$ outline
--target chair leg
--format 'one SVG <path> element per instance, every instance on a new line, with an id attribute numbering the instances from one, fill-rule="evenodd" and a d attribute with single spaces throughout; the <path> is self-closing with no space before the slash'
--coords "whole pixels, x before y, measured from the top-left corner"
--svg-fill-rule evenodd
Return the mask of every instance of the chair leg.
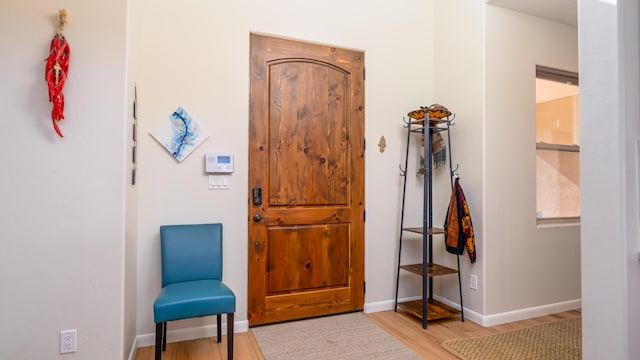
<path id="1" fill-rule="evenodd" d="M 162 340 L 163 338 L 162 347 L 162 351 L 166 351 L 167 332 L 167 322 L 163 322 L 163 333 Z"/>
<path id="2" fill-rule="evenodd" d="M 222 336 L 221 325 L 221 320 L 222 314 L 218 314 L 216 315 L 217 325 L 217 342 L 220 343 L 221 341 Z"/>
<path id="3" fill-rule="evenodd" d="M 155 346 L 155 360 L 161 360 L 161 350 L 163 334 L 163 323 L 159 321 L 156 325 Z"/>
<path id="4" fill-rule="evenodd" d="M 228 360 L 233 360 L 234 338 L 234 313 L 227 313 L 227 339 L 228 345 L 227 343 L 228 351 Z"/>

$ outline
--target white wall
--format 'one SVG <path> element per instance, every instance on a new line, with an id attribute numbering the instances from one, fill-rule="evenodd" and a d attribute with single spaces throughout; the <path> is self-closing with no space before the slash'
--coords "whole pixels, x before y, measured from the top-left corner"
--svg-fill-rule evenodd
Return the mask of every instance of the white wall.
<path id="1" fill-rule="evenodd" d="M 484 325 L 491 325 L 578 307 L 580 303 L 580 245 L 579 226 L 537 227 L 535 216 L 535 64 L 577 71 L 577 29 L 531 16 L 478 2 L 471 4 L 465 1 L 436 2 L 436 26 L 435 39 L 436 101 L 446 104 L 458 114 L 452 132 L 454 163 L 458 163 L 462 186 L 469 201 L 476 237 L 477 263 L 470 264 L 465 253 L 461 260 L 464 299 L 469 318 Z M 438 289 L 446 299 L 457 301 L 457 291 L 454 279 Z M 478 291 L 469 290 L 469 274 L 478 275 Z M 447 193 L 443 187 L 435 199 L 445 206 Z"/>
<path id="2" fill-rule="evenodd" d="M 552 307 L 546 310 L 553 312 L 580 305 L 580 229 L 578 225 L 568 226 L 542 227 L 536 226 L 535 141 L 535 64 L 578 72 L 577 28 L 493 6 L 485 5 L 485 102 L 484 203 L 485 209 L 483 241 L 485 268 L 484 278 L 486 295 L 484 311 L 492 324 L 491 316 L 516 312 L 509 320 L 517 320 L 517 311 L 539 307 Z"/>
<path id="3" fill-rule="evenodd" d="M 581 0 L 579 8 L 582 130 L 581 143 L 583 147 L 581 176 L 583 183 L 582 275 L 583 283 L 583 359 L 615 358 L 620 359 L 637 359 L 640 355 L 640 345 L 637 340 L 640 335 L 640 313 L 637 306 L 640 300 L 640 266 L 638 262 L 638 150 L 636 142 L 640 134 L 638 101 L 640 80 L 638 76 L 639 5 L 634 1 L 621 1 Z"/>
<path id="4" fill-rule="evenodd" d="M 158 227 L 163 224 L 217 221 L 224 223 L 224 279 L 235 292 L 238 300 L 236 320 L 246 326 L 247 300 L 247 159 L 249 80 L 249 33 L 255 32 L 363 50 L 366 64 L 366 185 L 367 216 L 366 229 L 366 303 L 390 307 L 394 292 L 401 180 L 398 168 L 404 155 L 405 132 L 402 126 L 402 117 L 420 105 L 430 105 L 433 101 L 434 68 L 431 53 L 434 26 L 430 25 L 432 2 L 416 0 L 392 3 L 384 1 L 329 1 L 314 3 L 294 1 L 181 2 L 148 0 L 136 2 L 132 11 L 135 48 L 130 49 L 136 63 L 134 67 L 140 105 L 139 159 L 138 306 L 138 333 L 150 335 L 154 331 L 152 303 L 160 288 L 159 238 Z M 181 163 L 176 162 L 148 133 L 167 118 L 179 106 L 183 106 L 212 136 Z M 235 156 L 235 171 L 231 177 L 231 190 L 207 190 L 207 177 L 203 170 L 203 153 L 216 150 L 232 152 Z M 196 319 L 170 325 L 170 330 L 212 324 L 211 320 Z M 385 136 L 388 146 L 384 154 L 379 152 L 377 144 L 381 136 Z"/>
<path id="5" fill-rule="evenodd" d="M 64 355 L 64 359 L 120 359 L 126 346 L 123 342 L 124 274 L 125 113 L 126 1 L 94 2 L 67 0 L 54 3 L 36 0 L 4 2 L 0 18 L 4 35 L 0 38 L 3 60 L 0 75 L 0 102 L 4 115 L 0 127 L 5 146 L 0 182 L 2 240 L 0 244 L 0 282 L 3 286 L 0 313 L 0 359 L 59 359 L 59 331 L 67 329 L 78 329 L 78 352 Z M 44 79 L 44 60 L 48 55 L 49 43 L 57 28 L 59 8 L 66 8 L 70 19 L 64 31 L 72 49 L 69 75 L 64 91 L 66 102 L 65 119 L 59 124 L 65 139 L 59 139 L 52 129 L 47 91 Z"/>
<path id="6" fill-rule="evenodd" d="M 626 325 L 628 350 L 627 355 L 629 359 L 640 358 L 640 342 L 634 340 L 640 338 L 640 310 L 636 304 L 640 304 L 640 192 L 639 188 L 640 178 L 640 162 L 639 158 L 640 146 L 640 103 L 640 63 L 640 7 L 636 1 L 625 1 L 620 3 L 618 11 L 621 26 L 620 51 L 619 56 L 622 60 L 621 67 L 623 75 L 621 81 L 624 91 L 622 99 L 622 121 L 624 125 L 625 179 L 625 199 L 631 199 L 625 202 L 625 229 L 624 246 L 626 251 L 624 261 L 627 278 L 626 289 L 627 294 L 626 313 Z M 590 338 L 595 334 L 589 333 Z"/>
<path id="7" fill-rule="evenodd" d="M 136 339 L 137 335 L 137 304 L 138 282 L 137 270 L 138 252 L 138 193 L 139 185 L 133 183 L 133 170 L 135 166 L 133 162 L 133 147 L 138 144 L 133 139 L 133 128 L 134 124 L 133 113 L 133 103 L 135 99 L 135 84 L 134 80 L 138 70 L 134 65 L 137 65 L 130 53 L 137 47 L 136 40 L 133 36 L 137 21 L 130 16 L 136 2 L 128 0 L 127 9 L 127 89 L 127 109 L 125 131 L 126 156 L 125 161 L 125 234 L 124 265 L 124 344 L 124 358 L 128 358 L 137 347 Z"/>
<path id="8" fill-rule="evenodd" d="M 477 262 L 471 265 L 466 251 L 460 258 L 464 307 L 478 314 L 484 314 L 484 295 L 485 291 L 484 268 L 487 254 L 484 248 L 484 225 L 483 168 L 484 130 L 483 111 L 484 89 L 483 28 L 484 24 L 483 15 L 484 4 L 478 1 L 472 2 L 461 0 L 436 2 L 435 13 L 440 14 L 435 20 L 435 46 L 433 50 L 436 71 L 435 80 L 435 101 L 446 106 L 456 113 L 455 125 L 451 129 L 453 168 L 457 166 L 461 184 L 469 205 L 476 239 Z M 451 192 L 447 171 L 443 171 L 435 178 L 438 191 L 434 191 L 434 203 L 438 204 L 434 220 L 439 227 L 443 223 Z M 434 283 L 443 285 L 438 288 L 438 293 L 458 303 L 458 296 L 457 278 L 451 276 Z M 436 243 L 436 256 L 451 266 L 456 267 L 455 257 L 445 252 L 443 248 L 443 243 L 440 238 Z M 471 274 L 478 276 L 478 290 L 470 290 L 469 279 Z M 482 320 L 467 312 L 467 317 L 478 323 Z"/>

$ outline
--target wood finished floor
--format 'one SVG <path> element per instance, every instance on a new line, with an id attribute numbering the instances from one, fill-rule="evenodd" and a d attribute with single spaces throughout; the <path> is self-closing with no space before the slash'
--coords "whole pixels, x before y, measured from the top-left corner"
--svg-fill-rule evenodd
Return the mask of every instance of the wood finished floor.
<path id="1" fill-rule="evenodd" d="M 470 321 L 461 322 L 459 318 L 454 318 L 430 322 L 427 330 L 422 329 L 421 322 L 416 318 L 406 313 L 389 311 L 365 314 L 370 320 L 401 341 L 425 358 L 444 360 L 456 360 L 457 358 L 449 353 L 440 346 L 442 342 L 448 339 L 484 336 L 558 320 L 582 316 L 580 310 L 574 310 L 551 315 L 485 328 Z M 227 360 L 226 337 L 223 337 L 222 343 L 217 343 L 214 338 L 201 339 L 167 344 L 167 351 L 163 353 L 163 360 Z M 234 358 L 238 360 L 265 360 L 251 332 L 235 334 L 234 350 Z M 138 348 L 135 360 L 154 360 L 154 346 Z"/>

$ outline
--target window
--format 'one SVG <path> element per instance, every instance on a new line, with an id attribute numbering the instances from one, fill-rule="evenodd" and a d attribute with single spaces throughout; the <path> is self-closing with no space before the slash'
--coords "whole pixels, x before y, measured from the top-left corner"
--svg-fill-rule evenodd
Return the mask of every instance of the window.
<path id="1" fill-rule="evenodd" d="M 578 74 L 544 67 L 536 66 L 536 195 L 537 203 L 536 218 L 541 219 L 553 219 L 580 218 L 579 140 L 579 91 Z"/>

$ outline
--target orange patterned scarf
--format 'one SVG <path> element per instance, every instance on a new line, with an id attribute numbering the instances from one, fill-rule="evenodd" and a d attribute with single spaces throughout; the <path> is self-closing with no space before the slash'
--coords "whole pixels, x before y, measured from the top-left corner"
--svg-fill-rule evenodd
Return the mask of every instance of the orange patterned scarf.
<path id="1" fill-rule="evenodd" d="M 469 209 L 464 193 L 459 183 L 459 179 L 456 177 L 449 205 L 444 226 L 445 230 L 445 246 L 447 251 L 454 254 L 461 255 L 466 249 L 472 264 L 476 261 L 477 254 L 475 248 L 475 237 Z"/>

